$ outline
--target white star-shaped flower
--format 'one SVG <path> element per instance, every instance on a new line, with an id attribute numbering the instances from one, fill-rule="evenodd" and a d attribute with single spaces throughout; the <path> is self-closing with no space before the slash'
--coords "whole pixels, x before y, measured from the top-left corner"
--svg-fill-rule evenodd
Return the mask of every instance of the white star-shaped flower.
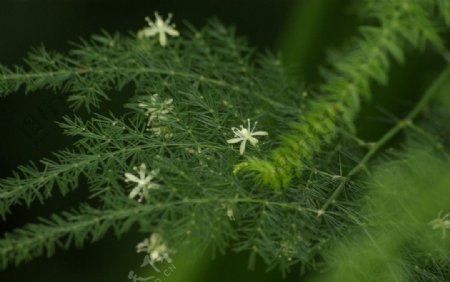
<path id="1" fill-rule="evenodd" d="M 227 143 L 232 144 L 240 142 L 242 142 L 240 146 L 240 153 L 241 155 L 245 152 L 246 142 L 249 141 L 251 145 L 256 146 L 258 142 L 258 140 L 254 137 L 252 136 L 264 136 L 268 135 L 268 132 L 264 131 L 254 131 L 256 127 L 257 123 L 256 121 L 252 129 L 250 123 L 250 119 L 247 119 L 248 124 L 247 128 L 244 128 L 242 124 L 239 129 L 235 127 L 232 127 L 232 130 L 236 137 L 228 140 L 227 139 Z"/>
<path id="2" fill-rule="evenodd" d="M 164 261 L 165 260 L 170 263 L 171 261 L 169 254 L 171 252 L 165 243 L 161 235 L 157 234 L 158 233 L 153 233 L 150 237 L 137 244 L 136 248 L 138 253 L 144 252 L 149 254 L 148 261 L 144 262 L 144 263 L 153 265 L 156 262 Z"/>
<path id="3" fill-rule="evenodd" d="M 146 27 L 138 31 L 137 38 L 145 38 L 152 37 L 158 34 L 159 36 L 159 41 L 161 46 L 166 46 L 167 42 L 167 38 L 166 34 L 175 37 L 179 36 L 179 32 L 175 29 L 175 25 L 170 23 L 173 14 L 169 14 L 167 19 L 163 20 L 159 14 L 155 11 L 155 21 L 153 21 L 148 17 L 144 18 L 148 23 L 149 27 Z"/>
<path id="4" fill-rule="evenodd" d="M 159 173 L 158 169 L 150 171 L 147 175 L 147 169 L 144 163 L 139 166 L 139 170 L 137 167 L 132 168 L 138 172 L 138 177 L 131 173 L 125 173 L 125 182 L 133 182 L 137 184 L 137 185 L 130 193 L 128 198 L 133 199 L 137 196 L 139 196 L 138 202 L 142 202 L 143 198 L 148 198 L 148 191 L 152 189 L 158 189 L 161 185 L 156 183 L 152 183 L 152 181 Z"/>
<path id="5" fill-rule="evenodd" d="M 141 102 L 137 105 L 141 108 L 145 109 L 145 115 L 149 117 L 149 119 L 147 125 L 149 127 L 154 119 L 164 119 L 164 115 L 165 115 L 173 111 L 173 100 L 174 99 L 170 98 L 163 100 L 161 99 L 158 94 L 154 94 L 147 98 L 147 101 Z"/>
<path id="6" fill-rule="evenodd" d="M 442 238 L 446 238 L 446 230 L 449 229 L 450 229 L 450 219 L 447 219 L 450 217 L 450 213 L 448 213 L 442 217 L 441 218 L 441 213 L 443 212 L 440 212 L 437 219 L 432 220 L 430 223 L 432 225 L 432 229 L 442 229 Z"/>
<path id="7" fill-rule="evenodd" d="M 234 221 L 235 220 L 234 213 L 233 209 L 231 207 L 227 207 L 227 212 L 226 210 L 227 217 L 228 217 L 230 221 Z"/>

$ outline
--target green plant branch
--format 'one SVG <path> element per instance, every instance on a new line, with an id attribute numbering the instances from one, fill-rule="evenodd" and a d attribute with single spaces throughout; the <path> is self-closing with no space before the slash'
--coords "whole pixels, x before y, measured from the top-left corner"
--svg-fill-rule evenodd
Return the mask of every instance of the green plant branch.
<path id="1" fill-rule="evenodd" d="M 190 147 L 196 143 L 164 143 L 162 144 L 157 144 L 135 145 L 128 148 L 124 147 L 115 151 L 103 152 L 96 154 L 87 154 L 81 155 L 68 152 L 62 152 L 66 163 L 55 163 L 49 160 L 42 160 L 41 163 L 45 165 L 44 171 L 39 172 L 30 167 L 22 167 L 18 170 L 28 176 L 26 179 L 8 178 L 0 180 L 0 215 L 4 217 L 11 206 L 23 200 L 28 206 L 33 201 L 35 197 L 39 199 L 41 203 L 51 195 L 51 191 L 58 178 L 71 173 L 80 174 L 95 163 L 103 163 L 108 160 L 117 159 L 121 156 L 125 156 L 151 149 L 158 149 L 163 145 L 166 147 Z M 224 148 L 208 144 L 200 144 L 202 148 L 209 148 L 218 151 Z M 64 187 L 59 185 L 60 190 L 64 194 L 72 188 Z M 74 185 L 78 182 L 74 180 Z"/>
<path id="2" fill-rule="evenodd" d="M 189 73 L 171 70 L 164 70 L 152 68 L 146 68 L 142 67 L 132 68 L 115 67 L 113 68 L 79 68 L 71 70 L 52 71 L 46 72 L 29 73 L 17 74 L 18 73 L 6 75 L 6 74 L 1 76 L 4 81 L 13 80 L 23 81 L 23 78 L 32 78 L 53 77 L 58 75 L 65 76 L 76 75 L 80 75 L 92 73 L 97 74 L 104 75 L 108 73 L 126 72 L 132 75 L 133 73 L 138 74 L 147 74 L 145 73 L 164 75 L 170 75 L 193 79 L 209 83 L 220 86 L 228 87 L 234 90 L 239 91 L 239 87 L 234 87 L 226 82 L 225 81 L 207 77 L 200 75 Z"/>
<path id="3" fill-rule="evenodd" d="M 229 204 L 236 204 L 241 203 L 245 204 L 258 205 L 265 207 L 270 206 L 315 214 L 317 210 L 300 206 L 296 203 L 277 202 L 264 199 L 250 198 L 187 198 L 177 201 L 144 205 L 140 205 L 128 208 L 103 210 L 95 209 L 85 205 L 81 207 L 80 212 L 66 212 L 61 215 L 54 215 L 48 219 L 40 219 L 41 223 L 37 224 L 29 224 L 10 233 L 6 233 L 0 240 L 0 267 L 5 268 L 11 260 L 18 264 L 33 257 L 43 255 L 45 246 L 47 255 L 53 254 L 55 247 L 60 246 L 67 249 L 73 240 L 77 246 L 82 246 L 84 241 L 90 240 L 93 242 L 99 240 L 108 230 L 112 228 L 116 231 L 116 235 L 122 234 L 143 216 L 157 212 L 157 211 L 172 210 L 178 206 L 190 205 L 194 205 Z"/>
<path id="4" fill-rule="evenodd" d="M 251 91 L 240 86 L 231 84 L 224 80 L 208 77 L 204 75 L 172 70 L 167 70 L 144 67 L 138 67 L 134 68 L 124 67 L 100 68 L 78 68 L 80 67 L 67 70 L 30 73 L 16 73 L 4 74 L 0 76 L 1 80 L 0 82 L 7 83 L 10 81 L 18 81 L 15 88 L 24 83 L 28 79 L 55 79 L 59 75 L 67 84 L 69 79 L 74 76 L 90 74 L 103 75 L 121 73 L 126 73 L 126 77 L 132 77 L 136 75 L 152 74 L 157 75 L 164 75 L 181 77 L 217 86 L 223 87 L 230 90 L 244 94 L 251 94 L 256 96 L 262 100 L 270 103 L 271 105 L 285 108 L 290 106 L 282 103 L 263 95 L 257 91 Z M 11 91 L 3 91 L 0 95 L 4 96 Z M 298 109 L 292 108 L 293 109 L 298 113 Z M 30 90 L 38 90 L 34 88 Z"/>
<path id="5" fill-rule="evenodd" d="M 413 47 L 421 48 L 424 42 L 431 42 L 438 50 L 442 50 L 443 43 L 431 20 L 418 2 L 410 1 L 378 1 L 368 3 L 368 9 L 379 22 L 378 26 L 364 26 L 360 28 L 361 36 L 353 40 L 355 47 L 346 52 L 334 54 L 329 61 L 334 64 L 330 70 L 324 71 L 325 83 L 320 86 L 318 90 L 323 95 L 316 95 L 304 108 L 299 121 L 291 123 L 291 130 L 279 136 L 280 145 L 276 147 L 263 158 L 250 157 L 235 166 L 235 172 L 246 171 L 254 176 L 257 182 L 270 187 L 277 191 L 287 188 L 295 177 L 300 175 L 305 167 L 322 148 L 322 144 L 330 144 L 339 133 L 339 128 L 353 128 L 354 119 L 359 111 L 361 98 L 370 97 L 370 86 L 373 81 L 382 84 L 387 83 L 391 57 L 402 63 L 404 59 L 404 50 L 410 43 Z"/>
<path id="6" fill-rule="evenodd" d="M 404 119 L 399 121 L 396 125 L 384 134 L 379 140 L 374 143 L 369 150 L 357 165 L 344 177 L 337 188 L 328 199 L 319 211 L 318 215 L 320 216 L 324 214 L 329 206 L 337 199 L 344 189 L 347 182 L 362 169 L 366 167 L 367 164 L 370 160 L 380 149 L 403 129 L 412 126 L 414 120 L 424 109 L 428 104 L 430 100 L 442 86 L 450 80 L 450 67 L 447 67 L 432 84 L 413 109 L 408 113 Z"/>

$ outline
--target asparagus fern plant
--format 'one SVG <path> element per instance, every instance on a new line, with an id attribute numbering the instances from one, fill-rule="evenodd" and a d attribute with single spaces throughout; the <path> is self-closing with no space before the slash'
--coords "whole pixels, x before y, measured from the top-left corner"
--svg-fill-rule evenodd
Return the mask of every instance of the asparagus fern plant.
<path id="1" fill-rule="evenodd" d="M 186 245 L 221 251 L 244 251 L 250 253 L 250 266 L 258 256 L 270 267 L 277 267 L 284 272 L 298 264 L 306 268 L 325 268 L 333 263 L 328 258 L 350 232 L 379 224 L 377 213 L 385 210 L 382 199 L 390 191 L 379 189 L 381 196 L 369 196 L 385 175 L 372 174 L 372 158 L 382 153 L 383 146 L 402 131 L 415 133 L 422 147 L 439 148 L 438 164 L 449 165 L 448 142 L 436 140 L 437 133 L 448 127 L 445 118 L 431 126 L 432 122 L 443 116 L 433 111 L 422 117 L 431 100 L 450 80 L 450 67 L 446 67 L 412 110 L 376 142 L 365 142 L 356 136 L 354 123 L 360 110 L 361 99 L 369 99 L 372 82 L 386 84 L 391 61 L 405 62 L 405 50 L 411 48 L 446 54 L 444 37 L 450 25 L 450 1 L 443 0 L 366 0 L 360 10 L 364 17 L 373 20 L 373 24 L 361 27 L 358 34 L 338 52 L 330 53 L 327 66 L 323 68 L 323 84 L 307 89 L 287 73 L 279 57 L 269 53 L 260 54 L 215 19 L 199 30 L 188 24 L 179 28 L 157 13 L 154 20 L 147 17 L 148 26 L 130 35 L 105 32 L 80 41 L 66 54 L 51 52 L 42 47 L 33 49 L 22 66 L 0 66 L 0 95 L 6 96 L 19 91 L 33 92 L 46 88 L 66 97 L 73 110 L 57 122 L 65 134 L 77 138 L 73 146 L 38 162 L 19 167 L 11 177 L 0 180 L 0 216 L 11 221 L 10 208 L 20 204 L 24 210 L 33 202 L 44 203 L 50 196 L 61 197 L 80 187 L 80 180 L 87 181 L 90 197 L 78 206 L 4 234 L 0 240 L 0 264 L 3 268 L 63 249 L 99 240 L 110 230 L 119 236 L 137 225 L 145 240 L 138 244 L 138 251 L 150 252 L 152 260 L 168 259 L 169 254 Z M 442 281 L 449 277 L 448 243 L 446 251 L 437 256 L 432 267 L 415 250 L 423 246 L 404 246 L 414 258 L 404 269 L 421 269 L 407 278 L 433 275 Z M 422 225 L 434 220 L 428 231 L 446 235 L 450 200 L 447 196 L 440 205 L 443 210 L 439 218 L 420 217 Z M 126 114 L 105 113 L 101 101 L 111 99 L 115 95 L 127 95 Z M 77 113 L 82 108 L 88 109 L 90 117 L 83 120 Z M 367 196 L 374 201 L 372 209 L 364 208 Z M 403 161 L 408 158 L 399 154 L 391 157 Z M 398 223 L 405 218 L 395 217 Z"/>

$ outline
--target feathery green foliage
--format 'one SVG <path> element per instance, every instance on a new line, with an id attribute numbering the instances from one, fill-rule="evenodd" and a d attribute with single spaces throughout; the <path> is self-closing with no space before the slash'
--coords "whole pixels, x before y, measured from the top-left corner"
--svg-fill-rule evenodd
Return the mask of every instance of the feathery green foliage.
<path id="1" fill-rule="evenodd" d="M 264 184 L 272 186 L 276 190 L 287 187 L 295 175 L 301 175 L 305 165 L 309 163 L 323 144 L 329 144 L 338 134 L 340 128 L 353 131 L 353 121 L 358 113 L 362 97 L 366 98 L 370 97 L 370 82 L 375 81 L 382 84 L 386 84 L 391 57 L 400 62 L 404 61 L 404 49 L 409 45 L 418 48 L 423 48 L 425 43 L 430 42 L 440 51 L 444 48 L 432 17 L 434 14 L 429 6 L 434 1 L 366 1 L 364 8 L 364 14 L 377 20 L 377 25 L 360 27 L 360 37 L 354 39 L 347 50 L 331 54 L 329 61 L 330 67 L 323 70 L 323 74 L 325 82 L 311 93 L 313 97 L 302 108 L 298 121 L 290 123 L 291 131 L 279 137 L 281 144 L 275 149 L 263 160 L 257 160 L 251 157 L 246 161 L 237 166 L 236 170 L 250 171 L 255 173 L 255 177 Z M 449 9 L 443 1 L 436 3 L 447 18 Z"/>
<path id="2" fill-rule="evenodd" d="M 329 258 L 334 266 L 328 276 L 319 281 L 446 281 L 450 276 L 450 258 L 448 250 L 450 249 L 450 239 L 446 234 L 448 227 L 436 225 L 435 221 L 444 216 L 450 205 L 450 199 L 447 195 L 450 182 L 448 172 L 450 165 L 448 154 L 442 154 L 442 148 L 436 148 L 430 139 L 420 136 L 401 154 L 396 155 L 396 160 L 385 162 L 375 170 L 366 202 L 366 206 L 362 212 L 366 223 L 349 237 L 341 240 Z M 423 147 L 427 142 L 429 146 Z"/>
<path id="3" fill-rule="evenodd" d="M 406 143 L 403 149 L 389 154 L 380 160 L 366 180 L 370 189 L 367 195 L 362 202 L 361 217 L 362 224 L 337 241 L 332 251 L 326 257 L 331 268 L 327 275 L 317 276 L 315 281 L 446 281 L 450 276 L 450 258 L 449 254 L 450 240 L 446 233 L 450 227 L 438 223 L 445 223 L 445 216 L 450 205 L 450 199 L 447 195 L 450 182 L 448 171 L 450 167 L 449 148 L 450 127 L 446 122 L 450 117 L 448 109 L 450 105 L 450 79 L 439 82 L 439 87 L 435 87 L 433 95 L 424 95 L 432 99 L 430 108 L 427 114 L 427 119 L 416 124 L 410 123 L 406 126 Z"/>
<path id="4" fill-rule="evenodd" d="M 29 204 L 36 200 L 42 202 L 53 194 L 55 187 L 64 194 L 77 187 L 80 176 L 88 182 L 91 196 L 99 199 L 102 205 L 94 210 L 84 207 L 78 212 L 26 227 L 4 238 L 3 267 L 11 260 L 17 263 L 43 253 L 52 254 L 55 246 L 68 247 L 73 238 L 77 241 L 100 238 L 107 227 L 127 230 L 134 221 L 145 230 L 169 234 L 167 240 L 176 246 L 177 242 L 196 241 L 200 244 L 215 245 L 221 250 L 230 243 L 230 238 L 248 238 L 240 243 L 238 249 L 251 249 L 268 259 L 273 252 L 279 252 L 280 248 L 265 244 L 265 232 L 274 232 L 274 225 L 301 217 L 314 218 L 317 211 L 309 205 L 302 206 L 294 196 L 273 195 L 270 191 L 254 195 L 256 187 L 251 182 L 237 179 L 232 173 L 233 165 L 241 158 L 234 148 L 225 141 L 234 136 L 230 128 L 238 125 L 247 118 L 257 121 L 275 136 L 287 128 L 283 122 L 294 117 L 300 102 L 296 98 L 302 87 L 286 77 L 278 59 L 269 54 L 255 58 L 240 39 L 234 38 L 232 32 L 214 21 L 202 30 L 190 29 L 190 38 L 174 40 L 169 47 L 163 49 L 153 41 L 108 35 L 94 36 L 91 41 L 85 41 L 67 56 L 49 54 L 42 49 L 28 58 L 29 72 L 4 70 L 2 94 L 7 94 L 25 84 L 28 91 L 49 87 L 68 92 L 68 99 L 75 106 L 99 106 L 99 93 L 122 89 L 128 83 L 133 83 L 135 95 L 130 95 L 129 112 L 121 117 L 96 114 L 86 122 L 77 117 L 66 116 L 60 124 L 66 135 L 77 137 L 74 149 L 57 152 L 53 159 L 44 159 L 39 164 L 20 167 L 13 177 L 0 180 L 1 214 L 5 217 L 13 204 Z M 144 203 L 137 205 L 136 201 L 127 197 L 131 189 L 125 182 L 124 174 L 142 163 L 160 170 L 161 187 Z M 149 128 L 147 110 L 142 104 L 150 103 L 156 92 L 159 96 L 158 102 L 172 99 L 171 109 L 163 117 L 156 116 Z M 228 209 L 233 209 L 236 219 L 246 223 L 240 232 L 235 231 L 227 215 Z M 270 146 L 270 141 L 246 150 L 257 155 L 259 150 Z M 309 237 L 314 239 L 315 228 L 301 225 L 294 229 L 308 229 Z M 279 211 L 275 218 L 264 216 L 268 211 Z M 256 236 L 250 231 L 261 227 L 264 231 Z M 95 83 L 101 90 L 92 92 L 88 88 Z M 275 238 L 282 238 L 288 234 L 270 234 Z M 212 234 L 209 238 L 198 239 L 201 234 Z M 26 244 L 20 244 L 35 237 L 40 239 Z M 95 214 L 101 224 L 94 220 L 87 214 Z M 255 215 L 262 218 L 258 223 L 253 221 Z M 39 65 L 47 57 L 47 64 Z M 124 221 L 131 222 L 122 227 Z"/>
<path id="5" fill-rule="evenodd" d="M 109 229 L 119 236 L 137 225 L 143 233 L 159 233 L 173 250 L 190 243 L 201 250 L 209 248 L 222 252 L 231 249 L 250 253 L 249 265 L 253 267 L 258 256 L 271 268 L 289 271 L 293 265 L 300 264 L 302 269 L 322 268 L 327 261 L 323 259 L 330 247 L 353 227 L 375 223 L 360 214 L 361 196 L 372 186 L 354 176 L 363 171 L 370 172 L 369 161 L 390 140 L 403 129 L 417 130 L 434 141 L 435 131 L 413 124 L 431 98 L 450 78 L 450 69 L 444 70 L 409 114 L 377 142 L 369 144 L 354 136 L 354 121 L 359 111 L 361 98 L 370 98 L 370 82 L 386 83 L 391 60 L 404 61 L 404 51 L 409 47 L 445 52 L 438 25 L 448 28 L 450 11 L 448 2 L 442 0 L 366 1 L 361 13 L 378 24 L 360 28 L 360 36 L 352 40 L 343 51 L 331 53 L 323 84 L 308 92 L 286 73 L 278 57 L 270 54 L 257 54 L 230 30 L 215 20 L 199 31 L 187 24 L 180 37 L 171 39 L 165 48 L 156 40 L 104 33 L 75 44 L 68 54 L 50 53 L 42 47 L 33 50 L 26 60 L 25 67 L 0 67 L 0 95 L 5 96 L 17 91 L 34 92 L 41 89 L 51 89 L 66 96 L 74 110 L 84 107 L 92 114 L 86 121 L 75 114 L 66 115 L 59 123 L 65 134 L 77 138 L 73 148 L 57 152 L 52 158 L 18 168 L 12 177 L 0 180 L 0 215 L 7 219 L 13 205 L 29 205 L 36 201 L 43 203 L 58 190 L 64 195 L 78 187 L 81 179 L 87 183 L 90 198 L 78 208 L 23 227 L 6 234 L 0 240 L 0 267 L 21 263 L 41 255 L 52 255 L 56 249 L 82 245 L 87 241 L 98 241 Z M 247 119 L 258 123 L 257 130 L 268 131 L 269 137 L 261 136 L 257 145 L 248 140 L 243 158 L 235 144 L 226 143 L 234 137 L 231 128 L 247 123 Z M 101 114 L 101 100 L 113 99 L 113 95 L 127 95 L 126 114 Z M 139 183 L 154 184 L 144 193 Z M 423 273 L 433 272 L 424 266 Z M 135 195 L 142 195 L 142 200 L 136 200 Z M 141 174 L 136 177 L 133 167 Z"/>

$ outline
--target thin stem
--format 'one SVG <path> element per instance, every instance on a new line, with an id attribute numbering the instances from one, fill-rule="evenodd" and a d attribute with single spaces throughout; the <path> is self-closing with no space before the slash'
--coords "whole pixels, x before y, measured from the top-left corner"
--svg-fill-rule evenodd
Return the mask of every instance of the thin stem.
<path id="1" fill-rule="evenodd" d="M 450 78 L 450 67 L 447 67 L 439 76 L 428 89 L 425 94 L 416 105 L 403 120 L 399 121 L 396 125 L 383 135 L 378 141 L 374 143 L 366 154 L 362 159 L 342 180 L 342 181 L 318 212 L 318 216 L 323 215 L 328 207 L 337 199 L 344 189 L 347 182 L 356 174 L 365 167 L 371 158 L 388 142 L 404 128 L 409 127 L 413 124 L 413 121 L 427 105 L 429 101 L 435 94 L 443 84 L 447 82 Z"/>
<path id="2" fill-rule="evenodd" d="M 115 151 L 104 153 L 88 155 L 81 155 L 84 159 L 79 161 L 75 161 L 71 163 L 66 163 L 62 164 L 56 169 L 49 171 L 42 172 L 42 174 L 38 177 L 30 178 L 26 184 L 22 185 L 14 185 L 14 189 L 5 190 L 3 186 L 0 189 L 0 200 L 4 200 L 10 198 L 21 199 L 23 191 L 34 189 L 35 193 L 39 193 L 39 189 L 63 174 L 75 169 L 82 171 L 87 167 L 95 162 L 103 162 L 109 159 L 114 159 L 121 155 L 126 155 L 126 154 L 143 150 L 160 148 L 162 144 L 149 144 L 145 145 L 141 145 L 130 148 L 122 148 Z M 194 146 L 196 143 L 167 143 L 163 146 L 170 147 L 181 147 Z M 197 143 L 203 148 L 208 148 L 216 150 L 223 150 L 224 148 L 212 145 Z M 11 204 L 5 204 L 9 206 Z"/>
<path id="3" fill-rule="evenodd" d="M 74 234 L 78 234 L 84 231 L 85 235 L 84 241 L 88 236 L 93 242 L 99 239 L 100 228 L 110 223 L 114 226 L 113 221 L 117 224 L 121 221 L 131 218 L 134 219 L 133 224 L 138 221 L 139 216 L 155 213 L 156 211 L 173 209 L 178 206 L 193 205 L 205 205 L 216 203 L 245 203 L 249 204 L 262 205 L 263 207 L 272 206 L 303 212 L 317 213 L 317 210 L 303 207 L 295 203 L 276 202 L 263 199 L 251 198 L 234 198 L 230 199 L 224 198 L 186 198 L 178 201 L 167 203 L 159 203 L 148 205 L 143 205 L 122 209 L 110 209 L 104 210 L 92 209 L 82 214 L 76 214 L 70 215 L 65 218 L 60 217 L 58 220 L 58 226 L 54 225 L 49 221 L 38 224 L 29 225 L 28 228 L 35 227 L 39 227 L 38 232 L 32 229 L 26 233 L 22 233 L 16 236 L 10 236 L 15 234 L 14 232 L 0 238 L 0 243 L 4 244 L 0 250 L 0 259 L 13 260 L 19 261 L 13 256 L 25 249 L 37 250 L 45 246 L 49 251 L 52 247 L 45 242 L 54 242 L 55 246 L 63 245 L 67 246 L 71 239 L 65 237 Z M 63 244 L 64 237 L 67 241 Z M 33 256 L 37 256 L 35 251 Z"/>
<path id="4" fill-rule="evenodd" d="M 233 85 L 224 80 L 204 76 L 204 75 L 180 71 L 141 67 L 132 68 L 128 67 L 115 67 L 113 68 L 99 68 L 75 69 L 43 72 L 29 73 L 19 73 L 5 74 L 0 77 L 2 81 L 15 80 L 23 80 L 23 78 L 32 79 L 38 79 L 44 77 L 64 76 L 79 75 L 83 75 L 87 73 L 93 73 L 99 75 L 103 75 L 106 73 L 113 73 L 122 72 L 136 74 L 143 74 L 145 73 L 150 74 L 174 76 L 197 80 L 208 84 L 226 88 L 240 93 L 249 94 L 250 91 L 237 85 Z M 255 90 L 252 94 L 265 101 L 275 106 L 287 108 L 288 106 L 261 94 Z M 293 107 L 288 107 L 292 110 L 296 108 Z M 6 94 L 0 93 L 1 96 Z"/>

